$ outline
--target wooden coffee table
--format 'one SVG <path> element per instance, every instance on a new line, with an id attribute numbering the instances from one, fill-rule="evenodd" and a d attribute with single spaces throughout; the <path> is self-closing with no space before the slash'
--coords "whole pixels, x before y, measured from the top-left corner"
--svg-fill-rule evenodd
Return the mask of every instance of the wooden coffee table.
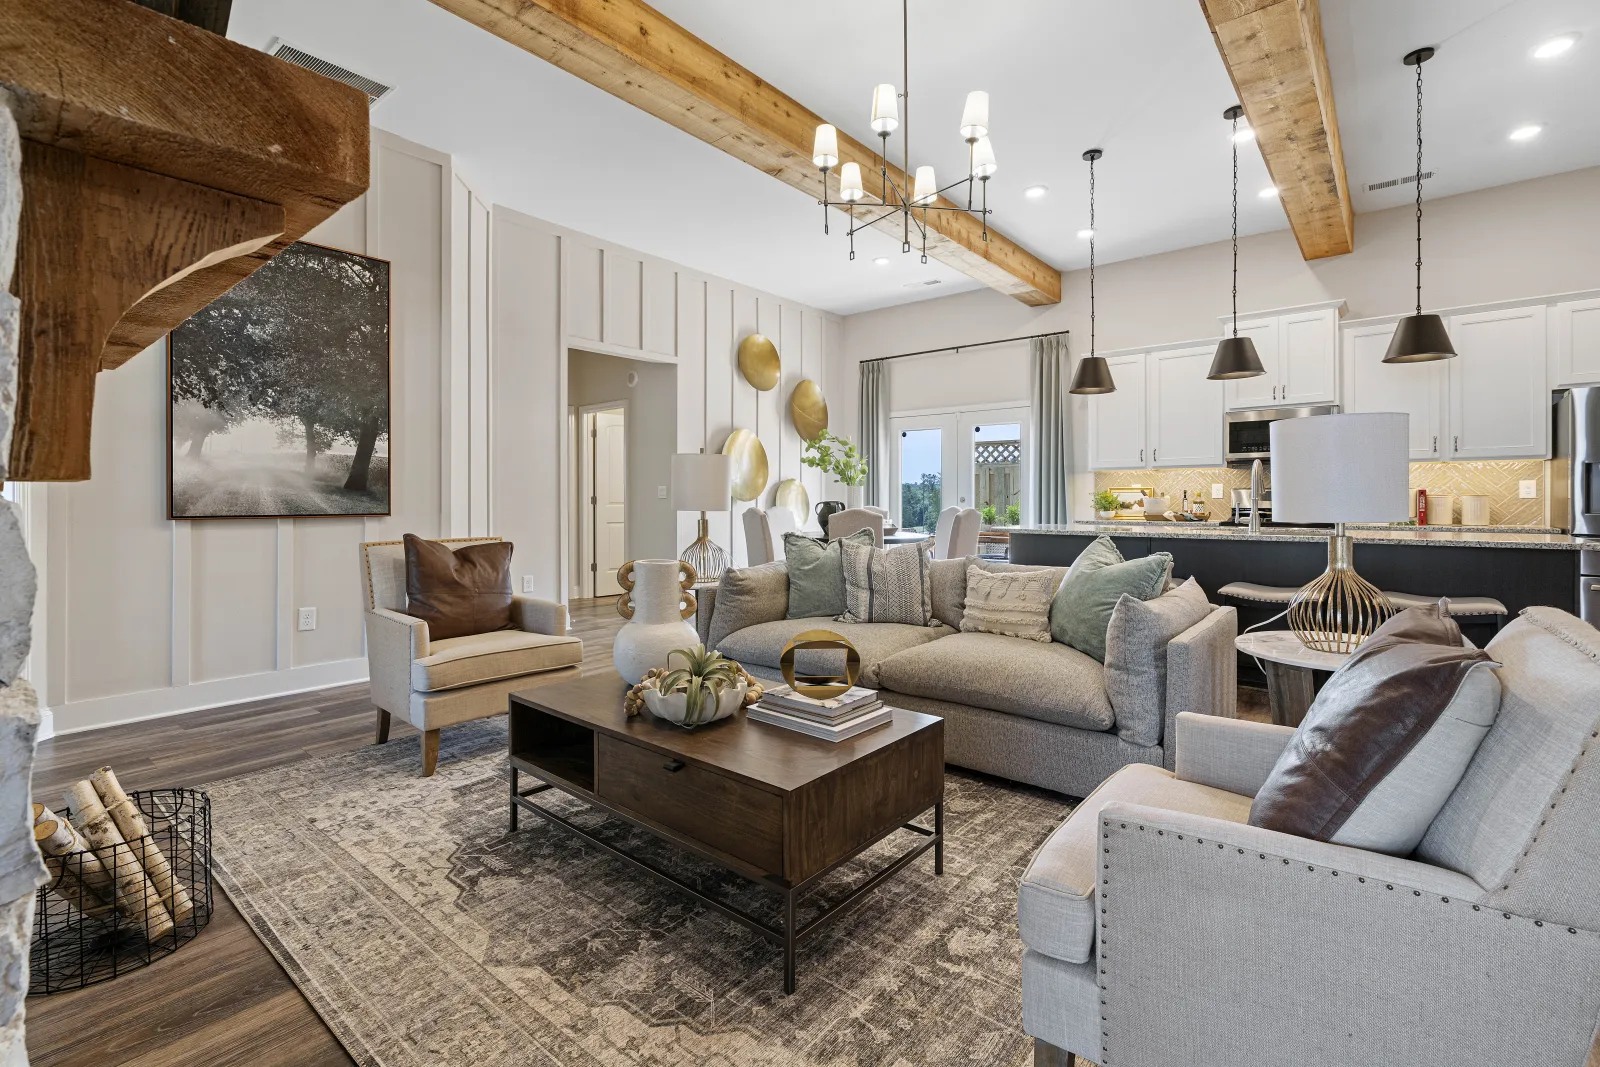
<path id="1" fill-rule="evenodd" d="M 645 716 L 628 720 L 622 707 L 628 685 L 613 672 L 514 693 L 509 700 L 510 829 L 517 830 L 519 809 L 528 810 L 682 891 L 784 948 L 784 992 L 796 989 L 795 947 L 851 909 L 879 885 L 931 849 L 936 874 L 943 874 L 943 721 L 933 716 L 897 708 L 891 723 L 836 744 L 746 719 L 743 714 L 690 731 Z M 533 796 L 555 787 L 781 895 L 784 921 L 779 927 L 707 894 L 647 860 L 622 851 L 534 801 Z M 901 829 L 920 839 L 807 923 L 796 926 L 796 904 L 830 872 Z M 543 780 L 539 785 L 520 789 L 519 774 L 525 771 Z M 932 830 L 911 822 L 933 808 Z"/>

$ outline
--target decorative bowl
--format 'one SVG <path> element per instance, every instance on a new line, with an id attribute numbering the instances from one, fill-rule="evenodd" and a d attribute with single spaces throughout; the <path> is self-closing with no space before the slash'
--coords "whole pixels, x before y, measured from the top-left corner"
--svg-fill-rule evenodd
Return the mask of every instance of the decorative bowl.
<path id="1" fill-rule="evenodd" d="M 742 681 L 721 693 L 715 710 L 708 716 L 693 724 L 685 724 L 687 694 L 683 692 L 664 694 L 654 689 L 644 689 L 642 696 L 646 707 L 654 716 L 672 724 L 692 728 L 732 716 L 742 706 L 747 687 Z"/>

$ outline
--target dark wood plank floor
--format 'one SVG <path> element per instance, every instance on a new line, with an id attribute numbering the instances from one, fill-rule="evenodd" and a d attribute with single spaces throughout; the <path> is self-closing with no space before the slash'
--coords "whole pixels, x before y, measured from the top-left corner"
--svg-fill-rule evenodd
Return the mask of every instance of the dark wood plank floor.
<path id="1" fill-rule="evenodd" d="M 199 938 L 172 956 L 107 984 L 27 1001 L 28 1050 L 35 1067 L 352 1067 L 354 1063 L 219 888 L 213 921 Z M 54 803 L 62 789 L 104 764 L 113 765 L 126 788 L 196 785 L 372 744 L 375 713 L 363 684 L 169 717 L 48 740 L 39 747 L 33 791 L 41 801 Z M 585 641 L 585 673 L 610 670 L 612 638 L 622 622 L 611 599 L 575 602 L 571 612 L 573 632 Z M 1266 719 L 1264 695 L 1241 689 L 1241 713 Z M 389 744 L 419 748 L 416 731 L 396 723 Z"/>

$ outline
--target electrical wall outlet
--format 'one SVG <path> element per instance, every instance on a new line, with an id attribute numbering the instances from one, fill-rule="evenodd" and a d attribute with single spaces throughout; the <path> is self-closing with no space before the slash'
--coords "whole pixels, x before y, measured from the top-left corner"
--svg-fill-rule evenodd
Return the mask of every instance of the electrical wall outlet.
<path id="1" fill-rule="evenodd" d="M 657 499 L 667 499 L 668 493 L 668 489 L 666 485 L 658 485 L 657 490 Z"/>
<path id="2" fill-rule="evenodd" d="M 1519 480 L 1519 497 L 1523 499 L 1532 499 L 1537 497 L 1537 481 L 1531 479 Z"/>
<path id="3" fill-rule="evenodd" d="M 1222 499 L 1224 494 L 1224 485 L 1221 483 L 1211 483 L 1211 499 Z"/>
<path id="4" fill-rule="evenodd" d="M 535 591 L 534 582 L 534 576 L 525 574 L 522 578 L 522 592 L 529 595 Z"/>
<path id="5" fill-rule="evenodd" d="M 298 631 L 311 631 L 317 629 L 317 607 L 302 607 L 298 609 L 297 627 Z"/>

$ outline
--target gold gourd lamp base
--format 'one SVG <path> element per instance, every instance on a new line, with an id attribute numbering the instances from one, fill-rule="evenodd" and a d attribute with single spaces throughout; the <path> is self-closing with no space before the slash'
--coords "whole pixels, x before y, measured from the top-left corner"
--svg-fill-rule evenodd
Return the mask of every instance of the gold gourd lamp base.
<path id="1" fill-rule="evenodd" d="M 707 513 L 702 511 L 699 516 L 696 539 L 684 548 L 679 560 L 689 565 L 702 583 L 718 582 L 727 569 L 728 559 L 726 551 L 710 539 Z"/>
<path id="2" fill-rule="evenodd" d="M 1296 593 L 1289 608 L 1288 621 L 1291 630 L 1309 648 L 1327 653 L 1347 654 L 1356 650 L 1395 610 L 1383 592 L 1356 573 L 1353 562 L 1354 545 L 1340 523 L 1329 540 L 1327 569 Z"/>

